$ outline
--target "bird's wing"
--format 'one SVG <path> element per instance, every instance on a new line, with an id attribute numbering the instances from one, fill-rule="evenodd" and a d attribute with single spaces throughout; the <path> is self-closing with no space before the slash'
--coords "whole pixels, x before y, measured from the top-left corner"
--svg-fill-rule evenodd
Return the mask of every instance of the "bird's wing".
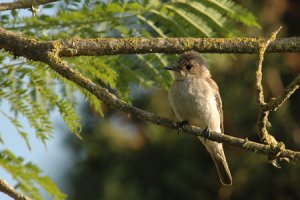
<path id="1" fill-rule="evenodd" d="M 215 93 L 215 98 L 217 103 L 217 107 L 220 115 L 220 122 L 221 132 L 224 133 L 223 118 L 223 113 L 222 104 L 222 100 L 221 100 L 219 92 L 217 93 Z"/>
<path id="2" fill-rule="evenodd" d="M 213 79 L 209 78 L 207 80 L 209 84 L 214 90 L 213 90 L 214 92 L 214 96 L 217 104 L 217 108 L 220 115 L 220 124 L 221 132 L 224 133 L 223 118 L 222 99 L 221 101 L 221 99 L 218 86 L 216 82 Z"/>

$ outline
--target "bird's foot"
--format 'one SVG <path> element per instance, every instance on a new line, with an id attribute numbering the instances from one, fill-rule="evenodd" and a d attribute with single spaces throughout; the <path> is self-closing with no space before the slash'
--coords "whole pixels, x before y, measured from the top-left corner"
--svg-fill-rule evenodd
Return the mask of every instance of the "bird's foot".
<path id="1" fill-rule="evenodd" d="M 185 121 L 177 122 L 178 134 L 183 131 L 184 126 L 189 125 L 188 121 L 184 120 Z"/>
<path id="2" fill-rule="evenodd" d="M 204 137 L 204 141 L 206 142 L 206 140 L 209 136 L 210 138 L 210 132 L 207 126 L 203 131 L 202 133 Z"/>

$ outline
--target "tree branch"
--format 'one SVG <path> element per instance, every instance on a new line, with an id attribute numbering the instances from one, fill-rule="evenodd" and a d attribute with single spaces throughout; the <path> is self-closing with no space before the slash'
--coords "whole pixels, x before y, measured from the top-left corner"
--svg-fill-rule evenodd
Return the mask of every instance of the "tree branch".
<path id="1" fill-rule="evenodd" d="M 17 1 L 8 3 L 0 3 L 0 11 L 10 10 L 19 9 L 23 9 L 27 8 L 31 9 L 33 5 L 34 6 L 37 6 L 54 2 L 58 1 L 60 0 L 19 0 L 21 1 Z"/>
<path id="2" fill-rule="evenodd" d="M 276 39 L 276 36 L 281 29 L 283 27 L 280 27 L 275 31 L 271 34 L 269 38 L 265 40 L 258 40 L 259 48 L 257 67 L 255 80 L 256 92 L 256 98 L 259 106 L 258 123 L 257 121 L 258 127 L 258 134 L 262 142 L 275 146 L 279 144 L 278 143 L 274 137 L 268 133 L 267 127 L 269 123 L 268 118 L 269 114 L 269 110 L 264 110 L 265 103 L 263 91 L 262 80 L 262 64 L 264 59 L 264 55 L 268 46 L 272 42 Z"/>
<path id="3" fill-rule="evenodd" d="M 22 56 L 27 55 L 26 57 L 33 60 L 39 60 L 38 57 L 46 51 L 51 51 L 55 49 L 60 57 L 89 56 L 124 54 L 160 53 L 166 53 L 170 54 L 181 53 L 190 50 L 206 53 L 256 53 L 259 51 L 259 47 L 258 43 L 259 39 L 255 38 L 109 38 L 87 39 L 78 39 L 60 40 L 40 42 L 41 41 L 26 37 L 17 35 L 14 33 L 1 28 L 0 29 L 0 48 L 13 52 L 15 56 Z M 269 53 L 292 52 L 300 52 L 300 37 L 293 37 L 289 38 L 282 38 L 270 43 L 266 51 Z"/>
<path id="4" fill-rule="evenodd" d="M 262 66 L 264 55 L 269 44 L 275 40 L 277 33 L 281 30 L 281 26 L 279 29 L 273 32 L 269 38 L 264 41 L 259 41 L 259 51 L 255 82 L 256 90 L 256 96 L 259 107 L 258 122 L 257 121 L 258 129 L 258 134 L 262 142 L 278 148 L 278 149 L 285 150 L 285 145 L 281 142 L 277 142 L 275 138 L 270 134 L 268 132 L 267 128 L 270 123 L 268 119 L 270 111 L 274 111 L 286 101 L 300 86 L 300 75 L 298 75 L 288 87 L 287 87 L 282 95 L 276 98 L 272 98 L 267 104 L 265 101 L 263 92 L 262 79 Z M 271 156 L 269 157 L 275 167 L 279 167 L 277 162 L 278 156 Z"/>
<path id="5" fill-rule="evenodd" d="M 51 41 L 47 42 L 38 42 L 37 40 L 19 36 L 0 28 L 0 48 L 9 51 L 14 55 L 21 56 L 37 61 L 43 62 L 47 64 L 61 76 L 75 83 L 81 87 L 86 89 L 102 101 L 113 108 L 123 111 L 132 115 L 137 118 L 162 126 L 175 129 L 178 129 L 178 123 L 168 119 L 132 106 L 121 100 L 104 88 L 96 84 L 71 68 L 59 57 L 64 56 L 97 55 L 124 53 L 147 53 L 150 49 L 144 45 L 147 44 L 156 45 L 152 42 L 159 41 L 169 42 L 172 41 L 183 41 L 186 39 L 136 39 L 106 39 L 84 40 Z M 212 140 L 243 148 L 254 152 L 270 156 L 276 156 L 279 158 L 288 158 L 294 160 L 300 160 L 300 152 L 283 149 L 278 146 L 268 145 L 262 144 L 231 136 L 214 132 L 207 136 L 203 133 L 203 129 L 197 127 L 185 126 L 182 131 L 192 135 L 205 137 Z M 170 45 L 165 47 L 161 46 L 160 49 L 151 49 L 151 52 L 157 52 L 174 53 L 187 50 L 192 47 L 187 47 L 183 48 L 179 51 L 176 49 L 169 49 Z M 108 45 L 110 40 L 115 41 L 121 41 L 120 45 L 110 46 Z M 141 44 L 145 49 L 139 47 L 139 43 L 131 45 L 130 40 L 142 42 Z M 99 45 L 104 45 L 100 42 L 106 44 L 99 49 Z M 95 53 L 95 48 L 99 50 Z M 87 52 L 82 51 L 86 48 L 91 48 L 84 50 Z M 199 41 L 202 39 L 194 39 Z M 113 50 L 116 46 L 117 50 Z M 225 48 L 221 49 L 225 52 Z M 79 51 L 74 51 L 76 49 Z"/>
<path id="6" fill-rule="evenodd" d="M 25 196 L 16 191 L 15 188 L 14 188 L 11 186 L 5 181 L 1 179 L 0 180 L 0 191 L 6 194 L 16 200 L 31 200 L 31 198 Z"/>

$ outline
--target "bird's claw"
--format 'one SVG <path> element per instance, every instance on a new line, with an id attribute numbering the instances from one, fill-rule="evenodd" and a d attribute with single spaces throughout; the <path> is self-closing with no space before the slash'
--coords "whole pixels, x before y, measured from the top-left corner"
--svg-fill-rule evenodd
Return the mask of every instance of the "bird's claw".
<path id="1" fill-rule="evenodd" d="M 188 121 L 184 120 L 184 121 L 177 122 L 178 134 L 183 131 L 184 126 L 189 125 Z"/>
<path id="2" fill-rule="evenodd" d="M 202 133 L 204 137 L 204 141 L 206 141 L 207 138 L 210 137 L 210 132 L 207 126 L 203 131 Z"/>

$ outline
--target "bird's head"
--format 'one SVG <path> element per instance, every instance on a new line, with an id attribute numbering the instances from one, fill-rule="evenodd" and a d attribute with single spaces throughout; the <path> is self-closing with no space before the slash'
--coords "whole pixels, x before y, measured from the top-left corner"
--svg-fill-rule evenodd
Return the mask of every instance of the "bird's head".
<path id="1" fill-rule="evenodd" d="M 210 76 L 207 63 L 199 53 L 195 51 L 188 51 L 184 53 L 183 53 L 180 58 L 178 62 L 174 65 L 163 68 L 167 70 L 172 70 L 175 74 L 176 79 L 193 78 L 201 77 Z"/>

